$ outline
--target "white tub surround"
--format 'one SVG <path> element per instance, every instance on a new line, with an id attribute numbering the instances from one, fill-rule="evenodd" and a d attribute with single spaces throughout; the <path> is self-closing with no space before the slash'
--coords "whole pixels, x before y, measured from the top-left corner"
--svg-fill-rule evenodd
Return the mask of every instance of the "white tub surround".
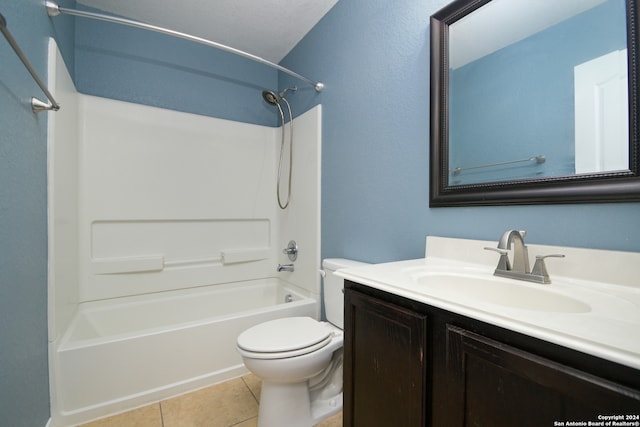
<path id="1" fill-rule="evenodd" d="M 546 260 L 552 283 L 547 285 L 493 276 L 499 255 L 483 248 L 496 246 L 497 242 L 434 237 L 428 236 L 425 258 L 345 269 L 336 273 L 346 279 L 531 336 L 640 370 L 640 342 L 637 338 L 640 328 L 640 253 L 623 252 L 528 244 L 530 260 L 534 260 L 536 255 L 564 254 L 566 258 L 550 258 Z M 497 283 L 501 292 L 494 294 L 488 287 L 485 293 L 460 286 L 456 287 L 455 283 Z M 442 286 L 444 279 L 451 280 L 452 286 Z M 518 301 L 518 295 L 529 296 L 529 300 Z M 515 297 L 506 294 L 512 285 Z"/>
<path id="2" fill-rule="evenodd" d="M 48 190 L 48 314 L 48 333 L 49 341 L 53 341 L 62 335 L 76 309 L 79 298 L 78 243 L 78 188 L 79 184 L 78 167 L 79 157 L 77 123 L 78 109 L 77 92 L 54 40 L 50 38 L 48 48 L 48 84 L 55 98 L 64 105 L 64 114 L 48 112 L 47 146 L 48 158 L 47 172 Z M 64 283 L 64 286 L 53 286 L 57 283 Z"/>

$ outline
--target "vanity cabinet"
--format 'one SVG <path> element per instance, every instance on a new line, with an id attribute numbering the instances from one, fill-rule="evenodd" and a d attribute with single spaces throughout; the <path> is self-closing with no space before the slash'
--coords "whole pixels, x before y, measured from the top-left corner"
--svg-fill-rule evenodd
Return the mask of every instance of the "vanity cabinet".
<path id="1" fill-rule="evenodd" d="M 427 316 L 417 311 L 405 308 L 383 300 L 347 290 L 345 298 L 345 349 L 344 370 L 349 373 L 344 378 L 344 389 L 350 393 L 344 393 L 344 409 L 343 413 L 345 426 L 389 426 L 418 427 L 426 425 L 425 402 L 427 398 L 427 373 L 425 356 Z"/>
<path id="2" fill-rule="evenodd" d="M 447 416 L 449 426 L 497 426 L 502 425 L 535 426 L 550 426 L 568 421 L 598 422 L 601 415 L 640 415 L 640 392 L 584 371 L 578 370 L 455 326 L 446 324 L 446 333 L 448 386 L 449 394 Z"/>
<path id="3" fill-rule="evenodd" d="M 345 281 L 345 322 L 344 423 L 345 427 L 409 426 L 461 427 L 466 426 L 526 426 L 599 425 L 587 423 L 605 422 L 602 416 L 623 416 L 616 421 L 640 422 L 640 371 L 631 368 L 463 316 L 349 281 Z"/>

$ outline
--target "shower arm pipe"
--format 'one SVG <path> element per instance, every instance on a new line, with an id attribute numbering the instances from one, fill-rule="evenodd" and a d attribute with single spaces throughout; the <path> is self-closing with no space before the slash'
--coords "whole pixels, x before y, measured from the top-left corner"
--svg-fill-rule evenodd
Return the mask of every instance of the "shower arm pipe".
<path id="1" fill-rule="evenodd" d="M 45 3 L 48 15 L 52 17 L 63 14 L 105 21 L 129 26 L 156 32 L 175 37 L 195 42 L 235 54 L 254 61 L 268 66 L 298 79 L 312 85 L 317 92 L 321 92 L 324 88 L 324 83 L 314 81 L 307 78 L 284 67 L 260 57 L 229 46 L 206 39 L 188 34 L 153 25 L 138 21 L 92 12 L 66 8 L 58 5 L 55 1 L 47 0 Z"/>

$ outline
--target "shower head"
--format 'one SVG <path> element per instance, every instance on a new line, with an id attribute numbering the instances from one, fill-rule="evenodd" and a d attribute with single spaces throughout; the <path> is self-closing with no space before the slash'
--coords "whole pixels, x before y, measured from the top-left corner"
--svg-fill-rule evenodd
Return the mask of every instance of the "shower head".
<path id="1" fill-rule="evenodd" d="M 276 193 L 278 205 L 281 209 L 286 209 L 289 204 L 291 194 L 292 164 L 293 158 L 292 154 L 293 140 L 293 118 L 291 106 L 284 96 L 287 91 L 297 92 L 297 88 L 295 85 L 294 87 L 286 88 L 278 94 L 271 90 L 266 89 L 262 91 L 262 94 L 264 101 L 271 105 L 276 106 L 280 115 L 282 130 L 282 135 L 280 151 L 280 157 L 278 171 Z M 289 165 L 287 202 L 283 204 L 280 198 L 280 184 L 285 145 L 285 117 L 281 101 L 285 103 L 288 110 L 290 135 L 289 142 Z"/>
<path id="2" fill-rule="evenodd" d="M 264 100 L 268 103 L 272 105 L 278 105 L 278 104 L 280 97 L 274 92 L 270 90 L 263 90 L 262 95 Z"/>
<path id="3" fill-rule="evenodd" d="M 263 99 L 269 104 L 273 105 L 277 105 L 284 97 L 284 96 L 288 90 L 294 93 L 297 91 L 297 86 L 286 88 L 281 92 L 279 94 L 271 90 L 263 90 L 262 93 Z"/>

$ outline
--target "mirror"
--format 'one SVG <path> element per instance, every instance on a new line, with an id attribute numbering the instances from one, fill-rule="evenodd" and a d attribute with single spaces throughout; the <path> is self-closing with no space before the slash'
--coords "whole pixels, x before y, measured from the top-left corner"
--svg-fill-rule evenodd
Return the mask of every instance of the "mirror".
<path id="1" fill-rule="evenodd" d="M 640 172 L 638 156 L 638 136 L 637 13 L 634 0 L 457 0 L 431 16 L 431 117 L 430 206 L 488 205 L 634 201 L 640 201 Z"/>

